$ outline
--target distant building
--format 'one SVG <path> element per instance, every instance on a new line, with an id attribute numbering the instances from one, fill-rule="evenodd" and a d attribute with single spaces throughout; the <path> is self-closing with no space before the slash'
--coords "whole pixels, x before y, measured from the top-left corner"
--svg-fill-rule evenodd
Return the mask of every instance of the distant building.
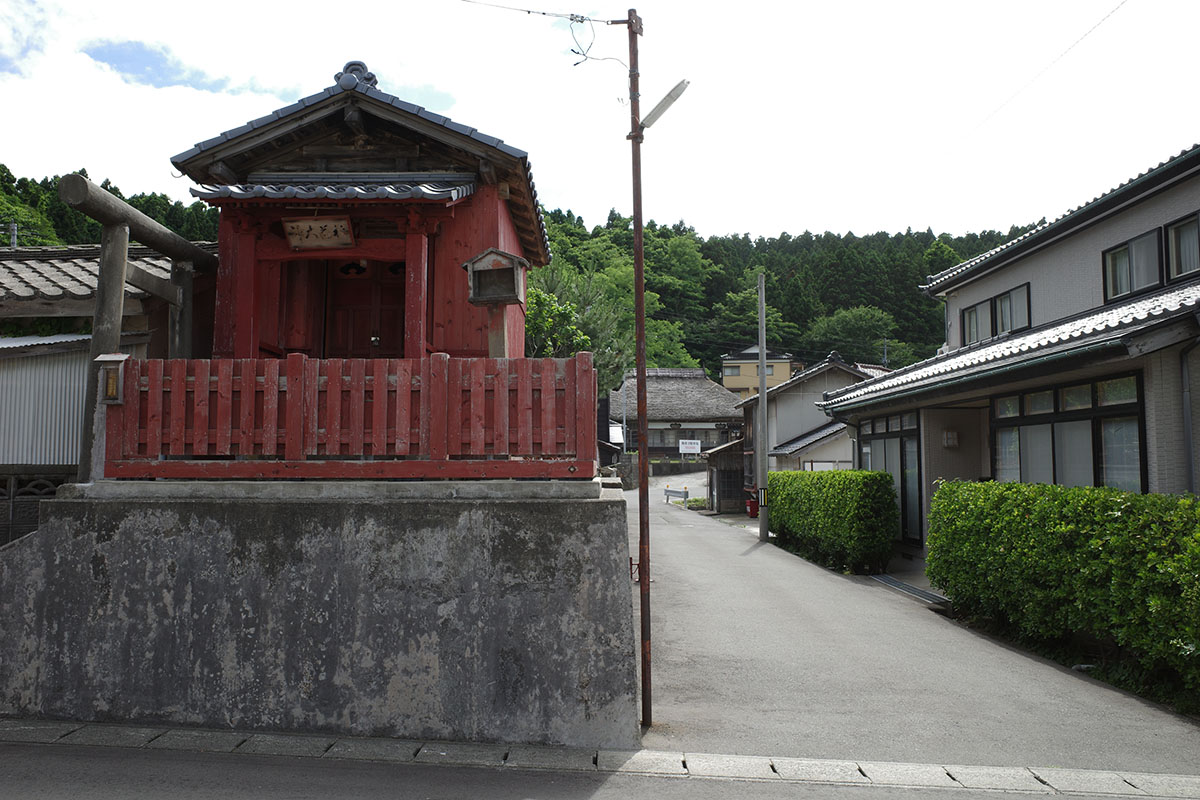
<path id="1" fill-rule="evenodd" d="M 678 455 L 680 439 L 701 441 L 700 450 L 707 450 L 736 438 L 741 425 L 741 414 L 736 407 L 738 397 L 709 379 L 702 368 L 652 368 L 647 370 L 647 384 L 648 452 L 652 455 Z M 637 400 L 635 371 L 627 371 L 623 383 L 609 395 L 609 415 L 616 424 L 625 422 L 628 450 L 637 450 Z"/>
<path id="2" fill-rule="evenodd" d="M 752 345 L 742 350 L 722 355 L 722 386 L 738 395 L 740 401 L 758 393 L 759 379 L 758 372 L 759 350 L 757 345 Z M 803 369 L 803 364 L 792 361 L 792 354 L 775 352 L 768 348 L 766 355 L 766 384 L 768 388 L 782 383 L 788 380 L 795 369 Z"/>

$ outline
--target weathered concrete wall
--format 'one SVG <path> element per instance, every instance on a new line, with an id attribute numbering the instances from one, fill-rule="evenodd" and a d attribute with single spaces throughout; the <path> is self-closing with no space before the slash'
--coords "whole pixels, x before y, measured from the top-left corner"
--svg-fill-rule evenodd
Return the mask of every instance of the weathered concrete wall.
<path id="1" fill-rule="evenodd" d="M 536 483 L 512 484 L 496 498 L 461 499 L 448 483 L 431 499 L 412 484 L 382 484 L 382 493 L 351 484 L 242 484 L 225 499 L 220 486 L 176 488 L 160 484 L 102 484 L 44 504 L 40 530 L 0 550 L 0 712 L 91 720 L 143 720 L 258 729 L 325 731 L 421 738 L 637 747 L 636 685 L 624 502 L 616 489 L 573 498 L 535 492 Z M 304 487 L 304 494 L 288 501 L 289 487 Z"/>

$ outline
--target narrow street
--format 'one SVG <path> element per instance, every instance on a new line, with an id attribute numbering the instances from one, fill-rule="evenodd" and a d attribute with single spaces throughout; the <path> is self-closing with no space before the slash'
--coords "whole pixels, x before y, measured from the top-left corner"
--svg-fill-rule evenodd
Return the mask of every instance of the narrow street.
<path id="1" fill-rule="evenodd" d="M 653 726 L 643 736 L 643 746 L 653 750 L 903 762 L 1004 766 L 1042 766 L 1200 774 L 1200 724 L 1083 675 L 989 638 L 931 611 L 928 605 L 866 577 L 839 575 L 757 540 L 757 521 L 741 517 L 714 519 L 664 502 L 663 486 L 687 486 L 693 496 L 704 496 L 704 474 L 652 478 L 650 493 L 653 648 Z M 637 491 L 627 491 L 631 552 L 637 554 Z M 632 591 L 636 630 L 638 592 Z"/>

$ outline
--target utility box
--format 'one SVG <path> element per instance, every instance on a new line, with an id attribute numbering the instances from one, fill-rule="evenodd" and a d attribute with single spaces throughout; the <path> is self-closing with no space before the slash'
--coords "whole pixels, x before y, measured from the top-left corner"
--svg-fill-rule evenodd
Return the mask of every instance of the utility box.
<path id="1" fill-rule="evenodd" d="M 468 274 L 469 288 L 468 301 L 475 305 L 490 306 L 519 304 L 525 302 L 525 273 L 530 264 L 523 258 L 492 247 L 462 265 Z"/>

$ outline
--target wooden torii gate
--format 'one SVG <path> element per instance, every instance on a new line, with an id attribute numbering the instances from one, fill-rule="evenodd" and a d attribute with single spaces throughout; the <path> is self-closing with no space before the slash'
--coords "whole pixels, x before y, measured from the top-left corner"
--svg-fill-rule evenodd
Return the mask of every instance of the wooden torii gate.
<path id="1" fill-rule="evenodd" d="M 102 224 L 101 253 L 97 280 L 90 349 L 90 363 L 85 399 L 80 459 L 77 480 L 82 483 L 90 482 L 99 471 L 94 461 L 103 458 L 103 448 L 94 448 L 97 412 L 97 397 L 100 366 L 96 358 L 119 351 L 123 312 L 124 286 L 127 281 L 136 287 L 170 303 L 170 352 L 172 357 L 190 357 L 192 345 L 192 278 L 194 269 L 216 269 L 217 257 L 168 229 L 81 175 L 69 174 L 60 179 L 58 192 L 63 202 Z M 172 259 L 171 281 L 167 281 L 127 262 L 130 235 L 138 241 Z"/>

